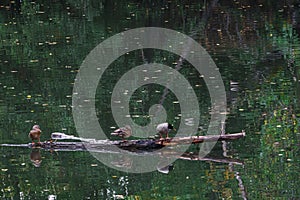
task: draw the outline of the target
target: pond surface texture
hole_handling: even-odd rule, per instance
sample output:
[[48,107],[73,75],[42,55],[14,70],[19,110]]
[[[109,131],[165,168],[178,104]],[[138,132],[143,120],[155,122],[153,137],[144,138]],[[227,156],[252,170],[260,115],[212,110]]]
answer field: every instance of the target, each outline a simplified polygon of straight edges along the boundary
[[[295,0],[274,2],[270,0],[252,1],[240,0],[208,1],[162,0],[124,1],[114,0],[36,0],[17,0],[13,1],[5,0],[0,2],[0,140],[2,144],[29,144],[28,132],[34,124],[39,124],[42,130],[41,141],[49,140],[52,132],[63,132],[67,134],[78,136],[72,114],[72,97],[75,78],[84,59],[99,43],[120,32],[140,27],[162,27],[178,31],[191,37],[206,49],[219,69],[226,90],[227,102],[227,117],[225,127],[226,133],[246,132],[246,138],[224,142],[218,142],[208,156],[212,161],[186,160],[178,159],[173,164],[173,169],[167,174],[156,171],[145,173],[126,173],[126,167],[130,167],[130,161],[120,160],[119,166],[123,171],[110,168],[100,162],[87,151],[52,151],[22,147],[0,147],[1,154],[0,173],[0,199],[74,199],[78,200],[87,199],[178,200],[193,199],[300,199],[300,55],[300,2]],[[110,139],[118,139],[108,134],[118,127],[112,115],[111,106],[111,97],[114,86],[124,73],[137,66],[147,63],[160,63],[174,68],[180,64],[179,72],[188,80],[198,99],[200,114],[198,134],[203,136],[207,133],[211,111],[210,96],[202,76],[186,61],[180,62],[179,56],[166,51],[154,49],[144,49],[131,52],[116,59],[104,73],[98,85],[96,95],[96,113],[102,128]],[[149,108],[155,104],[162,103],[167,113],[167,121],[179,127],[181,118],[180,104],[174,93],[157,84],[143,86],[135,91],[130,100],[130,116],[138,124],[143,126],[149,123]],[[198,146],[190,146],[189,151],[195,152],[199,151]],[[38,164],[30,160],[41,160]],[[176,134],[173,130],[171,137]]]

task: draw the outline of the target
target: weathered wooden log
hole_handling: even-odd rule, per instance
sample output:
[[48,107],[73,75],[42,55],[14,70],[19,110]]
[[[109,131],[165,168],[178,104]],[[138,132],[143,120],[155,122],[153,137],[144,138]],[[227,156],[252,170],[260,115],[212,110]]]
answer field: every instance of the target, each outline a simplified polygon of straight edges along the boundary
[[229,134],[219,135],[214,135],[200,136],[180,137],[175,137],[170,139],[154,140],[134,140],[122,141],[114,144],[122,148],[128,147],[147,148],[161,148],[165,146],[171,146],[187,144],[195,144],[199,143],[216,141],[227,140],[233,140],[238,139],[242,137],[245,137],[246,133],[243,131],[240,133]]
[[[209,141],[228,140],[232,140],[240,138],[245,136],[245,131],[240,133],[221,135],[200,136],[184,137],[176,137],[169,140],[158,140],[152,139],[120,141],[100,140],[92,142],[52,142],[50,141],[42,142],[39,144],[1,144],[0,146],[17,147],[42,148],[46,150],[55,151],[89,151],[91,152],[108,154],[129,155],[133,156],[138,154],[145,153],[148,155],[163,157],[168,158],[172,158],[195,161],[208,161],[224,163],[230,163],[234,164],[243,165],[243,162],[239,160],[227,158],[213,158],[209,157],[201,158],[195,153],[181,153],[176,151],[176,148],[167,148],[170,146],[174,146],[182,144],[194,144]],[[167,147],[162,152],[157,150],[163,147]]]
[[241,133],[228,134],[220,135],[212,135],[200,136],[182,137],[175,137],[173,138],[169,141],[163,140],[163,144],[165,145],[169,145],[186,144],[195,144],[199,143],[215,141],[232,140],[238,139],[246,136],[246,134],[243,130]]
[[[166,146],[171,146],[193,144],[215,141],[226,140],[233,140],[238,139],[245,136],[245,131],[239,133],[220,135],[195,136],[185,137],[176,137],[169,139],[161,139],[163,140],[155,139],[129,140],[122,141],[118,140],[119,141],[103,140],[94,140],[91,142],[52,142],[48,141],[34,144],[10,144],[13,146],[27,146],[31,148],[38,148],[38,147],[46,149],[63,149],[76,150],[76,149],[80,150],[105,148],[112,145],[117,146],[123,149],[130,150],[130,149],[134,150],[136,149],[140,150],[144,150],[159,149]],[[9,144],[3,144],[0,146],[9,146]]]

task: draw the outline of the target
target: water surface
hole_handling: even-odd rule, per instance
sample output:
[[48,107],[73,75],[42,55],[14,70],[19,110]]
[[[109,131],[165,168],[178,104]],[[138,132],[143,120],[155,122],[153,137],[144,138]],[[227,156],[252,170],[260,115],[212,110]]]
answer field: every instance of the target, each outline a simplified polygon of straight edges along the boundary
[[[1,186],[0,195],[2,199],[152,199],[299,199],[299,155],[300,117],[299,102],[300,98],[299,81],[300,76],[299,59],[299,4],[295,1],[273,3],[269,1],[210,1],[205,3],[196,1],[102,1],[66,1],[26,1],[4,2],[0,3],[0,127],[1,143],[24,144],[30,142],[27,135],[33,124],[38,123],[42,129],[42,141],[50,139],[50,134],[57,131],[77,135],[72,115],[72,92],[75,77],[83,60],[96,45],[117,33],[134,28],[148,26],[163,27],[179,31],[192,37],[207,50],[218,67],[223,79],[228,99],[228,113],[226,123],[226,133],[233,133],[245,130],[247,134],[245,138],[229,142],[218,142],[209,156],[214,159],[234,159],[243,164],[209,161],[176,160],[172,171],[166,174],[155,171],[151,173],[133,174],[115,170],[104,165],[87,152],[77,151],[62,152],[20,147],[1,147],[1,159],[0,168]],[[174,67],[179,57],[168,52],[147,49],[142,51],[135,51],[116,60],[106,71],[99,83],[96,95],[96,106],[99,122],[105,133],[110,133],[116,125],[111,113],[110,98],[114,86],[122,75],[135,66],[147,63],[155,62]],[[199,100],[200,112],[199,136],[206,134],[210,116],[210,97],[201,75],[188,62],[183,62],[180,72],[189,80]],[[139,88],[134,94],[130,103],[130,113],[137,124],[144,125],[149,123],[147,116],[150,106],[159,102],[164,92],[164,87],[156,85]],[[180,107],[175,96],[170,91],[163,103],[168,113],[168,120],[178,127],[180,122]],[[41,159],[39,167],[34,166],[30,156]],[[198,148],[194,146],[189,150],[197,152]]]

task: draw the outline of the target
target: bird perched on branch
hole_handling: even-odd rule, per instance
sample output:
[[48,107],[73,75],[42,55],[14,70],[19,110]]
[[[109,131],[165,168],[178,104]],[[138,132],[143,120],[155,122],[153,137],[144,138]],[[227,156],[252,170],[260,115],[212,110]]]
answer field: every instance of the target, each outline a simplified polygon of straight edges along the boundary
[[169,139],[169,135],[168,137],[169,131],[174,129],[173,125],[168,123],[162,123],[158,125],[156,129],[156,130],[159,134],[160,135],[160,139],[162,139],[162,136],[163,134],[166,135],[166,139]]
[[121,137],[124,141],[124,138],[127,138],[131,136],[132,135],[132,131],[130,126],[128,125],[126,125],[126,126],[115,130],[115,131],[110,134],[113,136],[117,136]]
[[40,127],[39,125],[35,125],[31,128],[33,129],[30,131],[28,136],[31,138],[32,142],[32,144],[36,144],[34,142],[34,140],[38,140],[38,144],[40,144],[40,137],[42,130],[41,132]]

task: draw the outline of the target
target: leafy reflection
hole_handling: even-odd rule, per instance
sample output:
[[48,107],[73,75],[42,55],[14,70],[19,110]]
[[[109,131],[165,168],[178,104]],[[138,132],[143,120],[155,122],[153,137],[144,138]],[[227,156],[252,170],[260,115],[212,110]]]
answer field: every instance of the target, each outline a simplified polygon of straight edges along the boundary
[[[105,167],[86,152],[52,152],[16,148],[12,149],[1,147],[1,185],[0,195],[2,199],[44,199],[56,196],[59,199],[110,199],[114,198],[143,199],[235,199],[240,197],[254,199],[286,198],[293,199],[299,198],[299,122],[300,81],[299,54],[299,2],[295,1],[231,1],[134,1],[96,0],[84,1],[74,0],[52,1],[51,5],[46,1],[4,1],[0,2],[0,74],[0,125],[1,143],[23,143],[28,140],[27,135],[33,124],[38,122],[44,130],[42,140],[48,140],[51,132],[61,131],[72,134],[76,133],[72,119],[71,104],[72,89],[75,76],[83,59],[93,47],[111,35],[133,27],[154,26],[170,28],[183,32],[193,37],[210,52],[219,68],[228,92],[229,113],[225,132],[234,132],[246,129],[247,139],[227,144],[226,156],[244,160],[244,167],[222,163],[206,162],[194,162],[178,160],[168,175],[157,172],[146,174],[126,174]],[[113,81],[117,80],[115,76],[138,64],[155,61],[171,66],[179,59],[165,52],[146,50],[142,52],[134,52],[117,60],[114,66],[106,72],[108,78],[100,83],[104,88],[97,91],[99,106],[97,111],[102,118],[98,120],[106,124],[105,131],[109,133],[114,123],[109,110],[109,98]],[[183,63],[183,67],[180,71],[190,80],[199,96],[202,111],[200,135],[205,133],[209,116],[209,98],[203,82],[187,63]],[[147,110],[143,103],[153,99],[151,91],[143,93],[142,87],[132,99],[131,108],[134,115],[147,116]],[[170,110],[169,117],[174,121],[178,120],[178,106],[172,103],[177,100],[170,96],[165,106]],[[225,152],[219,143],[211,154],[220,155]],[[39,167],[35,167],[29,158],[32,153],[35,161],[43,160]],[[144,119],[136,118],[138,124],[148,123]],[[230,86],[230,81],[238,83],[236,87]],[[241,181],[246,189],[241,191]],[[193,151],[198,147],[191,147]]]

